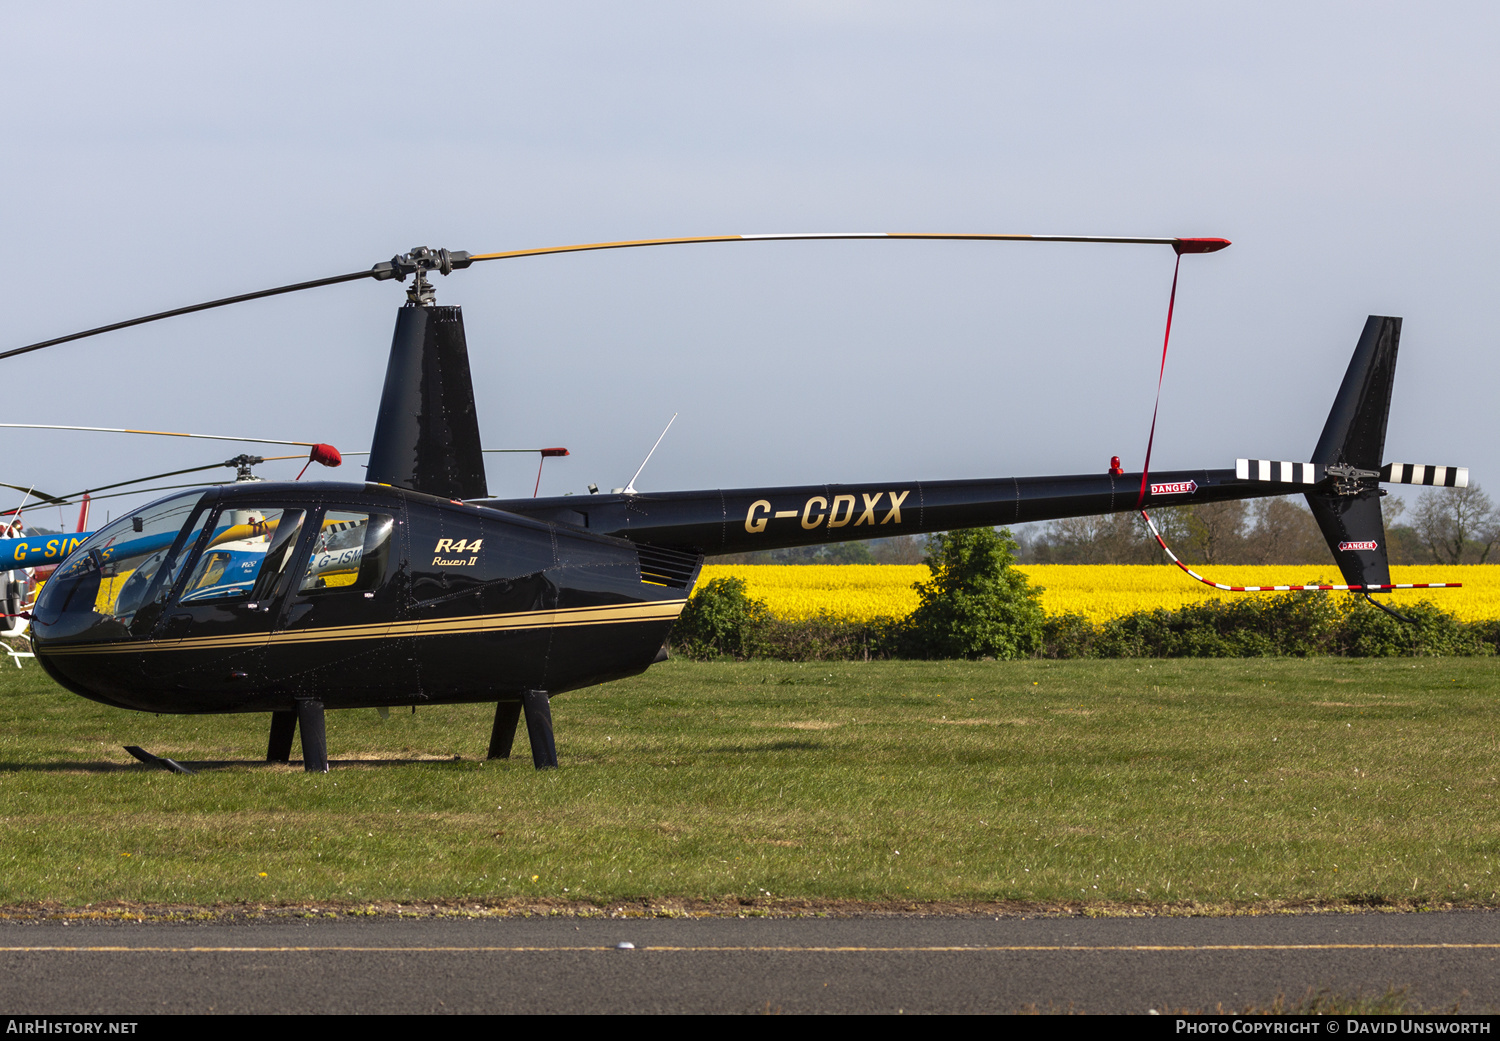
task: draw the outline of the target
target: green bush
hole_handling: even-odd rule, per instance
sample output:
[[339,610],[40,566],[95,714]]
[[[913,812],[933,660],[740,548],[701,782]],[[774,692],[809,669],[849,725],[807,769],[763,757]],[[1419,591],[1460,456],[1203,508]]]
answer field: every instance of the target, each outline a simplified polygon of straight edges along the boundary
[[1351,598],[1352,606],[1347,609],[1336,647],[1326,652],[1356,657],[1436,656],[1494,654],[1494,641],[1486,641],[1484,624],[1466,625],[1438,607],[1425,603],[1401,606],[1399,610],[1417,624],[1403,623],[1362,601]]
[[1329,646],[1339,627],[1339,611],[1324,593],[1300,597],[1258,597],[1229,601],[1206,601],[1190,604],[1176,611],[1156,610],[1123,616],[1101,623],[1089,647],[1091,657],[1213,657],[1304,656],[1330,653]]
[[858,623],[824,616],[812,619],[788,620],[773,619],[761,630],[754,651],[753,657],[789,661],[876,660],[895,656],[895,640],[890,623]]
[[1043,631],[1043,645],[1040,651],[1040,657],[1059,659],[1096,657],[1094,644],[1098,634],[1096,627],[1081,613],[1046,616]]
[[1249,597],[1228,601],[1202,601],[1175,611],[1136,612],[1094,626],[1077,614],[1048,620],[1043,655],[1054,658],[1332,656],[1367,657],[1494,654],[1500,641],[1500,623],[1465,624],[1440,609],[1424,603],[1400,608],[1415,624],[1400,622],[1355,596],[1315,593],[1306,595]]
[[730,658],[741,660],[760,658],[787,661],[866,660],[891,657],[894,643],[891,623],[859,623],[828,617],[798,620],[780,620],[771,615],[762,601],[749,598],[742,578],[716,578],[693,595],[673,629],[671,643],[674,651],[685,657],[703,660]]
[[899,645],[902,656],[922,658],[1012,659],[1031,656],[1043,645],[1044,615],[1040,605],[1041,587],[1032,587],[1024,574],[1013,567],[1016,545],[1009,532],[979,527],[930,536],[927,563],[933,578],[916,586],[920,604],[900,629]]
[[739,659],[751,658],[761,632],[772,619],[763,601],[751,599],[747,594],[744,580],[736,577],[714,578],[692,596],[673,628],[670,642],[685,656],[695,658],[731,657]]

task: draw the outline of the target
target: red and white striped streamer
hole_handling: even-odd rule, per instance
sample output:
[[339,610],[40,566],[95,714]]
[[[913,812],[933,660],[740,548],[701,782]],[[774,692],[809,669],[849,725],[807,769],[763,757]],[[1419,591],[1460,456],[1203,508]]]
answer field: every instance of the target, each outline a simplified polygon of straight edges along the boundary
[[1147,513],[1143,509],[1141,513],[1157,542],[1168,556],[1172,563],[1196,581],[1221,591],[1236,592],[1325,591],[1350,591],[1365,592],[1416,589],[1461,588],[1463,583],[1419,583],[1354,585],[1315,584],[1296,584],[1265,586],[1234,586],[1217,583],[1197,573],[1183,563],[1170,549]]

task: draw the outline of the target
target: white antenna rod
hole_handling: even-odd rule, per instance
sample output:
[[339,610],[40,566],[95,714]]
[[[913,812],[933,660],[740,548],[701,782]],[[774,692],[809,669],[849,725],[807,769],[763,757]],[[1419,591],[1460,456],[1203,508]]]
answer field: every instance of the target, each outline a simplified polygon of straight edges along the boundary
[[623,490],[623,494],[636,494],[634,483],[667,433],[679,413],[675,412],[642,463]]
[[13,515],[13,523],[20,523],[22,513],[30,496],[34,490],[34,484],[28,490],[23,497],[22,502]]

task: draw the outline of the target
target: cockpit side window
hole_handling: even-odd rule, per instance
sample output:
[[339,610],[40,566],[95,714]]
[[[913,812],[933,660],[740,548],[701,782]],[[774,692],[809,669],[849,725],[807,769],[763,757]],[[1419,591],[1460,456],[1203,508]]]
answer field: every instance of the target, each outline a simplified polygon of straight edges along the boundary
[[[211,513],[208,508],[198,510],[196,517],[172,546],[149,557],[139,565],[119,590],[114,609],[115,616],[127,624],[147,604],[159,604],[165,601],[177,579],[185,562],[190,558]],[[154,623],[154,612],[147,612],[150,618],[143,617],[140,621],[148,625]]]
[[238,600],[269,596],[293,555],[305,515],[305,510],[250,506],[236,503],[235,508],[221,510],[215,518],[207,542],[178,598],[179,605],[224,600]]
[[392,515],[329,509],[324,515],[299,587],[299,593],[370,591],[379,586],[384,579],[390,554],[394,521]]
[[259,600],[283,594],[288,583],[280,581],[287,572],[298,545],[299,537],[303,530],[307,511],[290,509],[283,512],[277,528],[268,545],[265,562],[252,595]]

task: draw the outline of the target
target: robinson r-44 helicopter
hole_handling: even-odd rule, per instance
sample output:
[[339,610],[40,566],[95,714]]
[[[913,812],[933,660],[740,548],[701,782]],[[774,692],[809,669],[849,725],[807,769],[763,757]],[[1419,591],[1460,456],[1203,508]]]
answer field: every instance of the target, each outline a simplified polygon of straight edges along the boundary
[[270,713],[269,761],[287,762],[299,727],[305,769],[328,770],[324,710],[470,702],[496,703],[488,756],[507,758],[523,714],[537,769],[558,765],[548,699],[556,694],[639,673],[665,658],[666,640],[695,583],[704,556],[1303,492],[1349,586],[1366,594],[1390,590],[1379,482],[1456,484],[1459,469],[1381,464],[1401,319],[1370,316],[1318,442],[1307,462],[1244,460],[1235,468],[987,479],[652,492],[503,500],[488,495],[461,309],[437,304],[429,278],[481,262],[587,250],[774,239],[901,238],[1168,244],[1181,256],[1228,247],[1226,239],[851,233],[638,240],[482,254],[419,247],[361,271],[179,308],[2,352],[0,359],[175,315],[358,279],[413,281],[396,321],[365,483],[245,483],[180,492],[125,515],[87,538],[62,561],[34,604],[31,633],[37,660],[66,689],[107,704],[154,713]]

